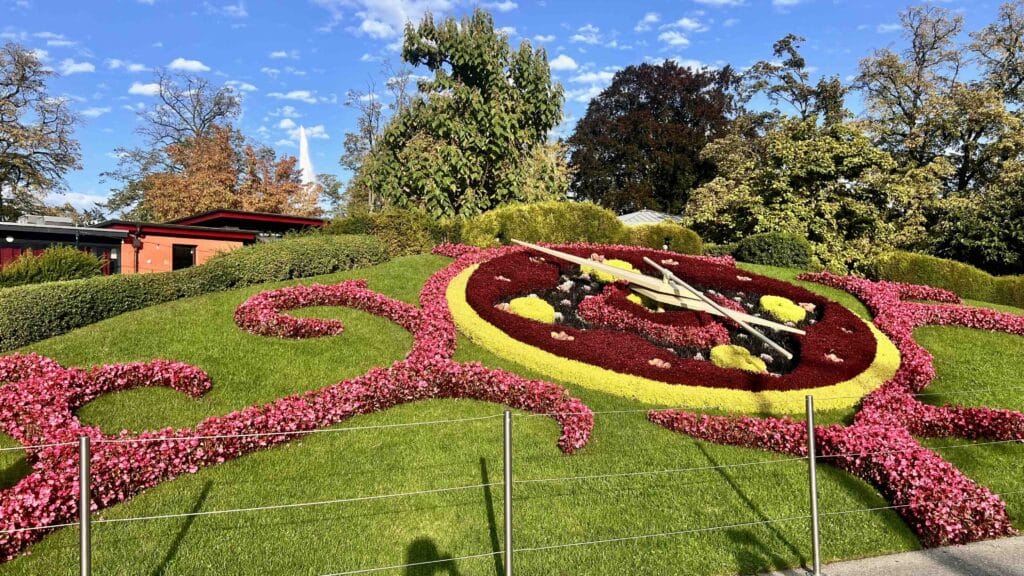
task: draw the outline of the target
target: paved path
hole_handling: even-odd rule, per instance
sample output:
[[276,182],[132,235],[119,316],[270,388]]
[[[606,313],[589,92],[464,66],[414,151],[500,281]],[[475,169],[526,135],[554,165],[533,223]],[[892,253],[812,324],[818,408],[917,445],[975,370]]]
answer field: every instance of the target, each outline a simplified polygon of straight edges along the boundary
[[[964,546],[946,547],[836,563],[823,566],[822,573],[826,576],[869,576],[873,575],[896,576],[1024,576],[1024,536],[980,542]],[[766,576],[805,576],[809,573],[802,568],[763,575]]]

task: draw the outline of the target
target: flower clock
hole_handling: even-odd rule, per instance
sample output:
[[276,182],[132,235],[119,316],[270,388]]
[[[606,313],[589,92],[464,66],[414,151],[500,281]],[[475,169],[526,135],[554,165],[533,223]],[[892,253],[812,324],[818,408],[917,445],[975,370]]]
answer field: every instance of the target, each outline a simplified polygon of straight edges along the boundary
[[[370,291],[364,281],[292,287],[260,293],[235,309],[238,327],[267,337],[306,338],[344,334],[338,321],[289,316],[287,310],[311,306],[346,306],[388,318],[413,333],[413,348],[402,361],[320,389],[205,420],[193,427],[111,435],[81,423],[73,412],[102,394],[142,386],[165,386],[196,398],[214,385],[200,368],[164,360],[88,368],[68,368],[35,353],[0,356],[0,430],[23,443],[32,471],[14,486],[0,492],[0,559],[11,559],[58,525],[74,523],[77,513],[77,439],[83,435],[92,439],[92,508],[101,509],[123,501],[163,481],[294,439],[297,435],[400,404],[428,398],[472,398],[550,416],[561,425],[560,449],[569,454],[587,445],[594,425],[591,411],[559,385],[469,363],[453,362],[457,328],[485,347],[559,380],[627,396],[652,405],[692,408],[650,411],[650,421],[703,440],[805,455],[804,425],[787,418],[701,416],[696,410],[716,407],[739,413],[783,415],[799,411],[799,401],[807,392],[821,396],[820,406],[834,408],[861,403],[853,425],[820,427],[818,452],[825,460],[872,482],[891,501],[928,545],[970,541],[1013,533],[1001,500],[915,441],[914,436],[1024,439],[1024,416],[1005,410],[925,406],[914,397],[935,376],[929,354],[912,340],[912,328],[928,324],[952,324],[1024,334],[1024,318],[957,305],[954,295],[933,289],[826,275],[808,275],[806,279],[846,290],[863,299],[875,315],[875,327],[840,306],[799,287],[737,270],[729,258],[700,258],[627,247],[572,245],[559,249],[644,273],[643,257],[651,257],[725,307],[757,318],[771,318],[793,329],[772,335],[794,353],[787,359],[748,336],[729,319],[699,311],[672,309],[638,296],[597,269],[564,264],[521,248],[480,249],[448,244],[437,250],[455,260],[425,283],[418,307]],[[909,300],[937,300],[948,304],[923,304]]]

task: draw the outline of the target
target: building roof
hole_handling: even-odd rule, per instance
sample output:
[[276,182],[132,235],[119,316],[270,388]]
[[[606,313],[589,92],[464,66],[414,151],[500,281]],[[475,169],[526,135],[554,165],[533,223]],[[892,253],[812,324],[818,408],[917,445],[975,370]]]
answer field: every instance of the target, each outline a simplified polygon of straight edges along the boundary
[[628,226],[632,226],[661,223],[667,220],[676,223],[682,223],[682,217],[647,209],[642,210],[618,216],[619,220]]
[[260,227],[269,225],[291,227],[297,226],[304,227],[319,227],[325,223],[325,219],[302,216],[245,211],[229,209],[217,209],[169,221],[168,224],[193,225],[203,224],[207,226],[224,227]]
[[69,225],[37,224],[20,222],[16,223],[0,222],[0,234],[9,235],[17,233],[26,234],[56,234],[69,236],[74,235],[123,239],[127,235],[126,231],[108,229],[101,227],[88,227]]
[[189,238],[247,241],[254,241],[259,232],[252,230],[230,229],[200,226],[196,226],[167,223],[149,223],[119,220],[109,220],[98,224],[99,227],[123,231],[127,234],[141,233],[143,236],[148,234]]

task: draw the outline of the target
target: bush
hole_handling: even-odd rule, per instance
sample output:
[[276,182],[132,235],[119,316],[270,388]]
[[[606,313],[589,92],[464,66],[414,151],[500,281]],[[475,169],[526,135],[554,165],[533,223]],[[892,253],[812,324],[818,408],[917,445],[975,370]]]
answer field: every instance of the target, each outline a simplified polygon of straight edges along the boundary
[[737,260],[750,263],[802,269],[808,269],[812,261],[812,249],[810,243],[804,238],[795,234],[779,233],[763,233],[745,237],[738,242],[734,255]]
[[736,243],[715,244],[711,243],[703,243],[703,254],[709,256],[732,256],[736,249]]
[[627,239],[626,229],[613,212],[590,203],[554,201],[529,204],[518,204],[502,207],[471,218],[464,222],[462,230],[462,243],[483,247],[489,247],[510,243],[511,239],[533,242],[568,243],[573,242],[620,243]]
[[949,290],[964,298],[1024,307],[1024,276],[993,276],[984,271],[964,263],[932,256],[900,251],[894,251],[880,256],[873,261],[868,274],[874,278],[916,284],[922,284]]
[[446,222],[439,222],[424,213],[415,210],[390,209],[377,213],[364,213],[336,220],[326,226],[323,231],[329,234],[362,234],[376,236],[383,244],[391,257],[424,253],[428,252],[437,244],[446,240],[453,235],[453,224]]
[[104,262],[101,258],[70,246],[50,246],[38,255],[30,251],[24,252],[15,260],[0,270],[0,288],[27,284],[87,278],[101,274]]
[[0,353],[72,330],[122,313],[181,298],[266,282],[318,275],[384,262],[388,259],[387,252],[378,240],[367,236],[319,235],[293,237],[243,248],[213,258],[203,265],[173,272],[107,276],[57,283],[13,287],[0,290]]
[[629,236],[629,244],[637,246],[642,246],[654,249],[661,249],[667,242],[669,250],[683,254],[701,255],[704,251],[703,243],[699,235],[692,230],[672,222],[664,222],[656,224],[635,226],[628,228]]

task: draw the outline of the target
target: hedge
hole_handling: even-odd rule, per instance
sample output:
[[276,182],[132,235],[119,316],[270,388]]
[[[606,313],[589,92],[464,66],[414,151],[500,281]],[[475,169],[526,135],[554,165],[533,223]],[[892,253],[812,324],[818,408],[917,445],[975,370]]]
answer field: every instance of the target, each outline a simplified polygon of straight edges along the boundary
[[875,258],[868,273],[875,278],[917,284],[922,284],[947,289],[964,298],[1024,307],[1024,276],[1011,276],[995,277],[984,271],[964,263],[921,254],[899,251],[894,251]]
[[466,220],[462,229],[462,242],[473,246],[488,247],[510,243],[511,238],[532,242],[568,243],[573,242],[604,243],[621,243],[628,240],[628,232],[613,212],[590,203],[549,201],[530,204],[517,204],[498,208]]
[[443,242],[457,243],[459,239],[459,220],[445,220],[439,221],[420,211],[393,208],[377,213],[364,213],[335,220],[321,230],[328,234],[359,234],[372,235],[380,239],[391,257],[427,253],[435,246]]
[[23,252],[17,259],[0,269],[0,287],[5,287],[46,282],[87,278],[101,274],[104,263],[103,259],[97,256],[77,249],[71,246],[50,246],[38,255],[31,251]]
[[733,255],[736,259],[744,262],[774,266],[804,269],[808,269],[812,261],[812,249],[810,243],[804,238],[798,235],[785,233],[762,233],[744,237],[738,242]]
[[632,245],[648,247],[654,249],[661,249],[667,244],[670,251],[684,254],[699,255],[703,254],[704,249],[702,240],[698,234],[692,230],[671,222],[663,222],[657,224],[633,226],[628,229],[630,237],[628,242]]
[[181,298],[255,284],[324,274],[384,262],[389,258],[381,242],[372,237],[344,235],[306,235],[246,247],[213,258],[203,265],[174,272],[104,276],[72,281],[20,286],[0,290],[0,353],[66,332],[122,313]]

